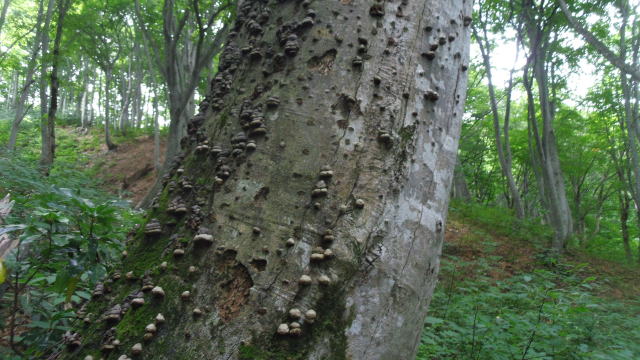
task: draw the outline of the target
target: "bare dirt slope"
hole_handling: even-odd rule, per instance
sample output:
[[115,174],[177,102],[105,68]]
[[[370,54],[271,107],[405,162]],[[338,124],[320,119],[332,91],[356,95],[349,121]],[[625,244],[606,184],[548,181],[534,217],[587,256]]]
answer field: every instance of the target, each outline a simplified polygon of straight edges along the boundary
[[[139,203],[144,197],[155,181],[156,175],[153,162],[154,144],[153,138],[149,136],[141,136],[125,143],[119,144],[117,151],[108,152],[104,152],[97,156],[93,163],[99,168],[98,175],[103,179],[108,190],[119,194],[127,199],[131,200],[134,205]],[[161,157],[160,161],[162,164],[165,145],[164,139],[161,143]]]

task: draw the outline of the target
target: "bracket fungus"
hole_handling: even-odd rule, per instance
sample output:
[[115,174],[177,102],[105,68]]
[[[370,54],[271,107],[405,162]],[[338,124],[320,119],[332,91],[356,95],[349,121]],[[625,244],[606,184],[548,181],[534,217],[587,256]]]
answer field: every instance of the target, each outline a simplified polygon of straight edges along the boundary
[[158,325],[163,324],[166,320],[162,313],[158,313],[154,319],[156,324]]
[[149,323],[151,324],[146,325],[145,330],[145,332],[151,333],[155,333],[157,332],[157,328],[155,324],[153,323]]
[[328,285],[331,283],[331,279],[326,275],[320,275],[322,276],[318,277],[318,283],[321,285],[327,286]]
[[156,219],[151,219],[145,226],[145,234],[150,236],[154,236],[162,234],[162,230],[160,222]]
[[185,253],[184,249],[180,248],[176,248],[173,252],[173,256],[177,258],[183,256]]
[[138,298],[134,298],[131,302],[132,307],[137,308],[142,306],[146,303],[145,302],[144,298],[140,297],[136,297]]
[[288,313],[291,318],[298,319],[302,317],[302,313],[299,309],[295,308],[291,308]]
[[204,233],[200,233],[202,234],[197,234],[193,239],[194,244],[204,246],[209,246],[214,243],[214,239],[212,235]]
[[438,100],[439,98],[439,94],[436,92],[432,90],[427,90],[424,95],[424,98],[427,100],[434,102]]
[[165,293],[161,286],[154,286],[151,291],[153,295],[157,298],[163,298],[165,295]]
[[298,281],[299,284],[305,286],[310,285],[312,282],[312,280],[310,276],[306,275],[302,275]]
[[112,308],[108,310],[104,317],[104,319],[106,322],[111,324],[119,322],[121,318],[122,310],[120,304],[115,304]]
[[333,174],[333,171],[332,171],[330,166],[326,165],[322,167],[320,173],[319,172],[319,177],[322,179],[328,179],[332,178]]
[[288,324],[284,323],[283,323],[279,325],[277,329],[277,333],[280,335],[287,335],[289,332],[289,328]]
[[308,323],[312,323],[316,320],[317,316],[316,310],[310,309],[305,312],[305,319]]
[[140,355],[142,352],[142,344],[140,343],[136,343],[131,347],[131,351],[132,355]]

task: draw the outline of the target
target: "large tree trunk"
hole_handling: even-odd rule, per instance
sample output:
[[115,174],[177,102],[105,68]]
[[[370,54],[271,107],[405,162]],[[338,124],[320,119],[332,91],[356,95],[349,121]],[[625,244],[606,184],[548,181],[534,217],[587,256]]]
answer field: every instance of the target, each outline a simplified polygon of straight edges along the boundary
[[[229,39],[210,93],[200,107],[201,112],[189,122],[189,136],[182,142],[184,154],[172,167],[146,223],[128,246],[128,255],[120,270],[140,280],[120,280],[106,284],[111,292],[100,295],[86,307],[87,326],[79,349],[67,358],[100,357],[100,349],[117,339],[120,345],[110,358],[139,351],[142,359],[413,359],[436,280],[465,95],[471,1],[422,1],[377,3],[342,1],[323,2],[317,6],[296,2],[246,0],[240,5],[235,31]],[[114,315],[112,326],[99,319],[116,305],[127,311]],[[148,342],[143,341],[146,325],[152,323],[160,312],[166,321],[149,327]],[[153,294],[140,291],[142,284],[160,286]],[[422,55],[437,45],[433,58]],[[253,43],[252,56],[241,55]]]

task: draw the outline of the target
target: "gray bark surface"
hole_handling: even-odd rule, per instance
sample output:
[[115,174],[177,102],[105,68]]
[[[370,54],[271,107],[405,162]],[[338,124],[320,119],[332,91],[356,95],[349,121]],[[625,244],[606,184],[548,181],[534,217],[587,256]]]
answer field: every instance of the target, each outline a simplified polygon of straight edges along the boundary
[[[100,349],[118,339],[119,345],[105,357],[131,356],[134,344],[141,344],[141,359],[413,359],[436,280],[466,89],[471,1],[439,1],[369,3],[346,1],[315,3],[242,1],[236,24],[220,60],[220,67],[209,95],[200,106],[200,113],[190,120],[188,136],[182,142],[184,154],[176,160],[147,220],[131,241],[125,261],[118,271],[131,274],[105,283],[110,291],[99,295],[82,310],[88,324],[81,332],[82,345],[66,358],[100,357]],[[146,299],[143,306],[119,313],[119,320],[109,325],[100,319],[116,305],[128,310],[134,297]],[[147,343],[143,339],[146,327],[159,312],[166,319]],[[162,297],[140,291],[143,284],[163,287]],[[277,334],[282,323],[295,330],[296,322],[302,330]],[[308,310],[314,310],[318,316],[313,322]],[[187,214],[175,214],[184,204]]]

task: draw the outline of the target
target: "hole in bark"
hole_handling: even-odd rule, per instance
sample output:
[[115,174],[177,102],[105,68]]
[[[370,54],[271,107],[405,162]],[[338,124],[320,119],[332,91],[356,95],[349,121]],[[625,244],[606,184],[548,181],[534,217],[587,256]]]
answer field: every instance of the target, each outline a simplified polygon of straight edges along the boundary
[[320,56],[315,56],[310,59],[307,64],[309,69],[310,70],[319,72],[323,74],[326,74],[330,72],[335,61],[335,58],[337,54],[337,49],[330,49]]
[[348,121],[344,119],[343,120],[339,120],[338,119],[337,124],[340,129],[346,129],[348,124]]
[[269,187],[261,187],[254,197],[254,201],[265,200],[266,200],[270,190]]
[[265,259],[253,259],[250,263],[254,268],[255,270],[260,271],[264,271],[266,268],[267,264],[267,260]]
[[237,316],[249,299],[250,289],[254,284],[248,270],[244,265],[234,261],[224,262],[219,272],[225,274],[231,278],[220,285],[221,290],[221,294],[216,303],[217,310],[222,320],[228,322]]

